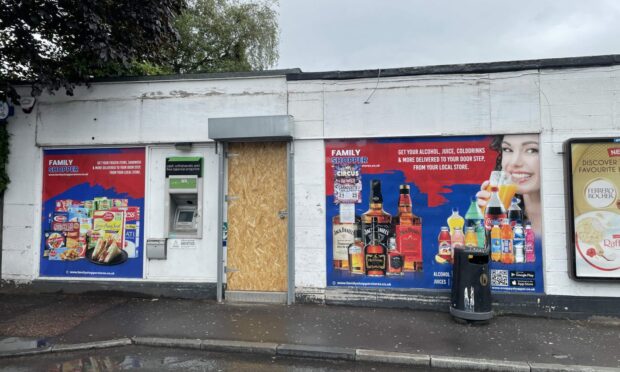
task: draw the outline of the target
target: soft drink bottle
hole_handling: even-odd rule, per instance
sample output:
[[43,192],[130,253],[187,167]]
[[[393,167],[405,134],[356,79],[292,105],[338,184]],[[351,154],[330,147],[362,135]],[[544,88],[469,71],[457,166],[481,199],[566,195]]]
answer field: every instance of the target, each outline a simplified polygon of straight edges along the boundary
[[484,218],[483,214],[478,206],[475,198],[473,198],[470,204],[470,206],[465,216],[465,223],[466,227],[473,227],[476,234],[477,246],[481,247],[485,247],[485,239]]
[[467,228],[466,226],[465,241],[465,246],[470,248],[473,247],[478,247],[478,242],[476,233],[473,226],[468,226]]
[[525,262],[530,263],[535,262],[535,234],[533,230],[529,221],[527,221],[525,229]]
[[508,210],[508,218],[510,222],[510,225],[514,228],[516,224],[522,224],[523,222],[523,213],[522,209],[518,205],[520,200],[517,197],[513,198],[510,206]]
[[493,226],[490,232],[490,238],[488,241],[490,242],[491,260],[495,262],[501,262],[501,232],[498,221],[494,221]]
[[464,247],[465,243],[465,237],[461,228],[457,227],[455,227],[454,232],[451,236],[451,241],[452,251],[453,253],[455,248],[460,248]]
[[513,229],[513,236],[514,234],[513,243],[515,263],[525,263],[525,238],[523,226],[518,222]]
[[506,210],[503,205],[499,198],[498,189],[499,178],[500,176],[499,172],[492,172],[490,181],[491,187],[491,196],[488,202],[485,212],[485,229],[490,232],[495,220],[499,224],[503,219],[507,218]]
[[451,237],[449,232],[449,228],[446,226],[442,226],[441,231],[438,237],[438,256],[448,261],[452,261],[452,256]]
[[452,214],[447,220],[448,225],[450,229],[450,234],[453,235],[456,228],[460,228],[462,230],[464,226],[464,217],[460,216],[459,212],[457,208],[453,208],[452,210]]
[[505,264],[510,264],[514,263],[513,233],[512,229],[507,218],[505,218],[502,223],[501,228],[501,262]]

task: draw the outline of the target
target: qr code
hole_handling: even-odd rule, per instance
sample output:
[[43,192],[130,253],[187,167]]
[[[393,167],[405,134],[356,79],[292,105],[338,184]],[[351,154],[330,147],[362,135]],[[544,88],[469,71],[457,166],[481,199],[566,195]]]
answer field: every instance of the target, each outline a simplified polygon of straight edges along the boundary
[[491,285],[494,286],[508,286],[508,271],[506,270],[491,270]]

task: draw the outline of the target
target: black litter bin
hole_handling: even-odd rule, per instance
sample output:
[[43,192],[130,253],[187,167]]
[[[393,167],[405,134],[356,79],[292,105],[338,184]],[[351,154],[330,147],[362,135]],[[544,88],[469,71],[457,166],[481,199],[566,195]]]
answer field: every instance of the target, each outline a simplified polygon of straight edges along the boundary
[[489,252],[484,248],[476,248],[469,247],[465,248],[454,248],[454,254],[453,273],[452,284],[450,314],[456,318],[475,321],[482,321],[491,319],[493,315],[492,310],[490,280],[488,264],[489,264]]

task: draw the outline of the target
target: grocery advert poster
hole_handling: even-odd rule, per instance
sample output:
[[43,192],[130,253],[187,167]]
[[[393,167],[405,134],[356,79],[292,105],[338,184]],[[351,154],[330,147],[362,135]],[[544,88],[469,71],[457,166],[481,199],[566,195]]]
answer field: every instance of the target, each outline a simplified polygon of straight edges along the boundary
[[43,186],[41,223],[40,276],[45,277],[138,278],[143,278],[143,256],[145,176],[145,148],[99,148],[95,149],[57,149],[43,150]]

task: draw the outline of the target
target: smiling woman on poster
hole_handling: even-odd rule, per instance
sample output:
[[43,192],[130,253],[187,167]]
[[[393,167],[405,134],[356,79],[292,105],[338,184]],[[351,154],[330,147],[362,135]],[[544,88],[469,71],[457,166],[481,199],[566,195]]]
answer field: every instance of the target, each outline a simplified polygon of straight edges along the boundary
[[[516,197],[520,199],[525,219],[529,220],[538,240],[541,235],[542,227],[540,181],[539,136],[535,134],[521,134],[513,135],[496,136],[491,144],[491,148],[499,153],[495,170],[503,170],[510,174],[512,180],[517,186]],[[481,190],[476,195],[479,206],[485,207],[490,197],[490,192],[486,190],[490,181],[486,180],[481,186]]]

